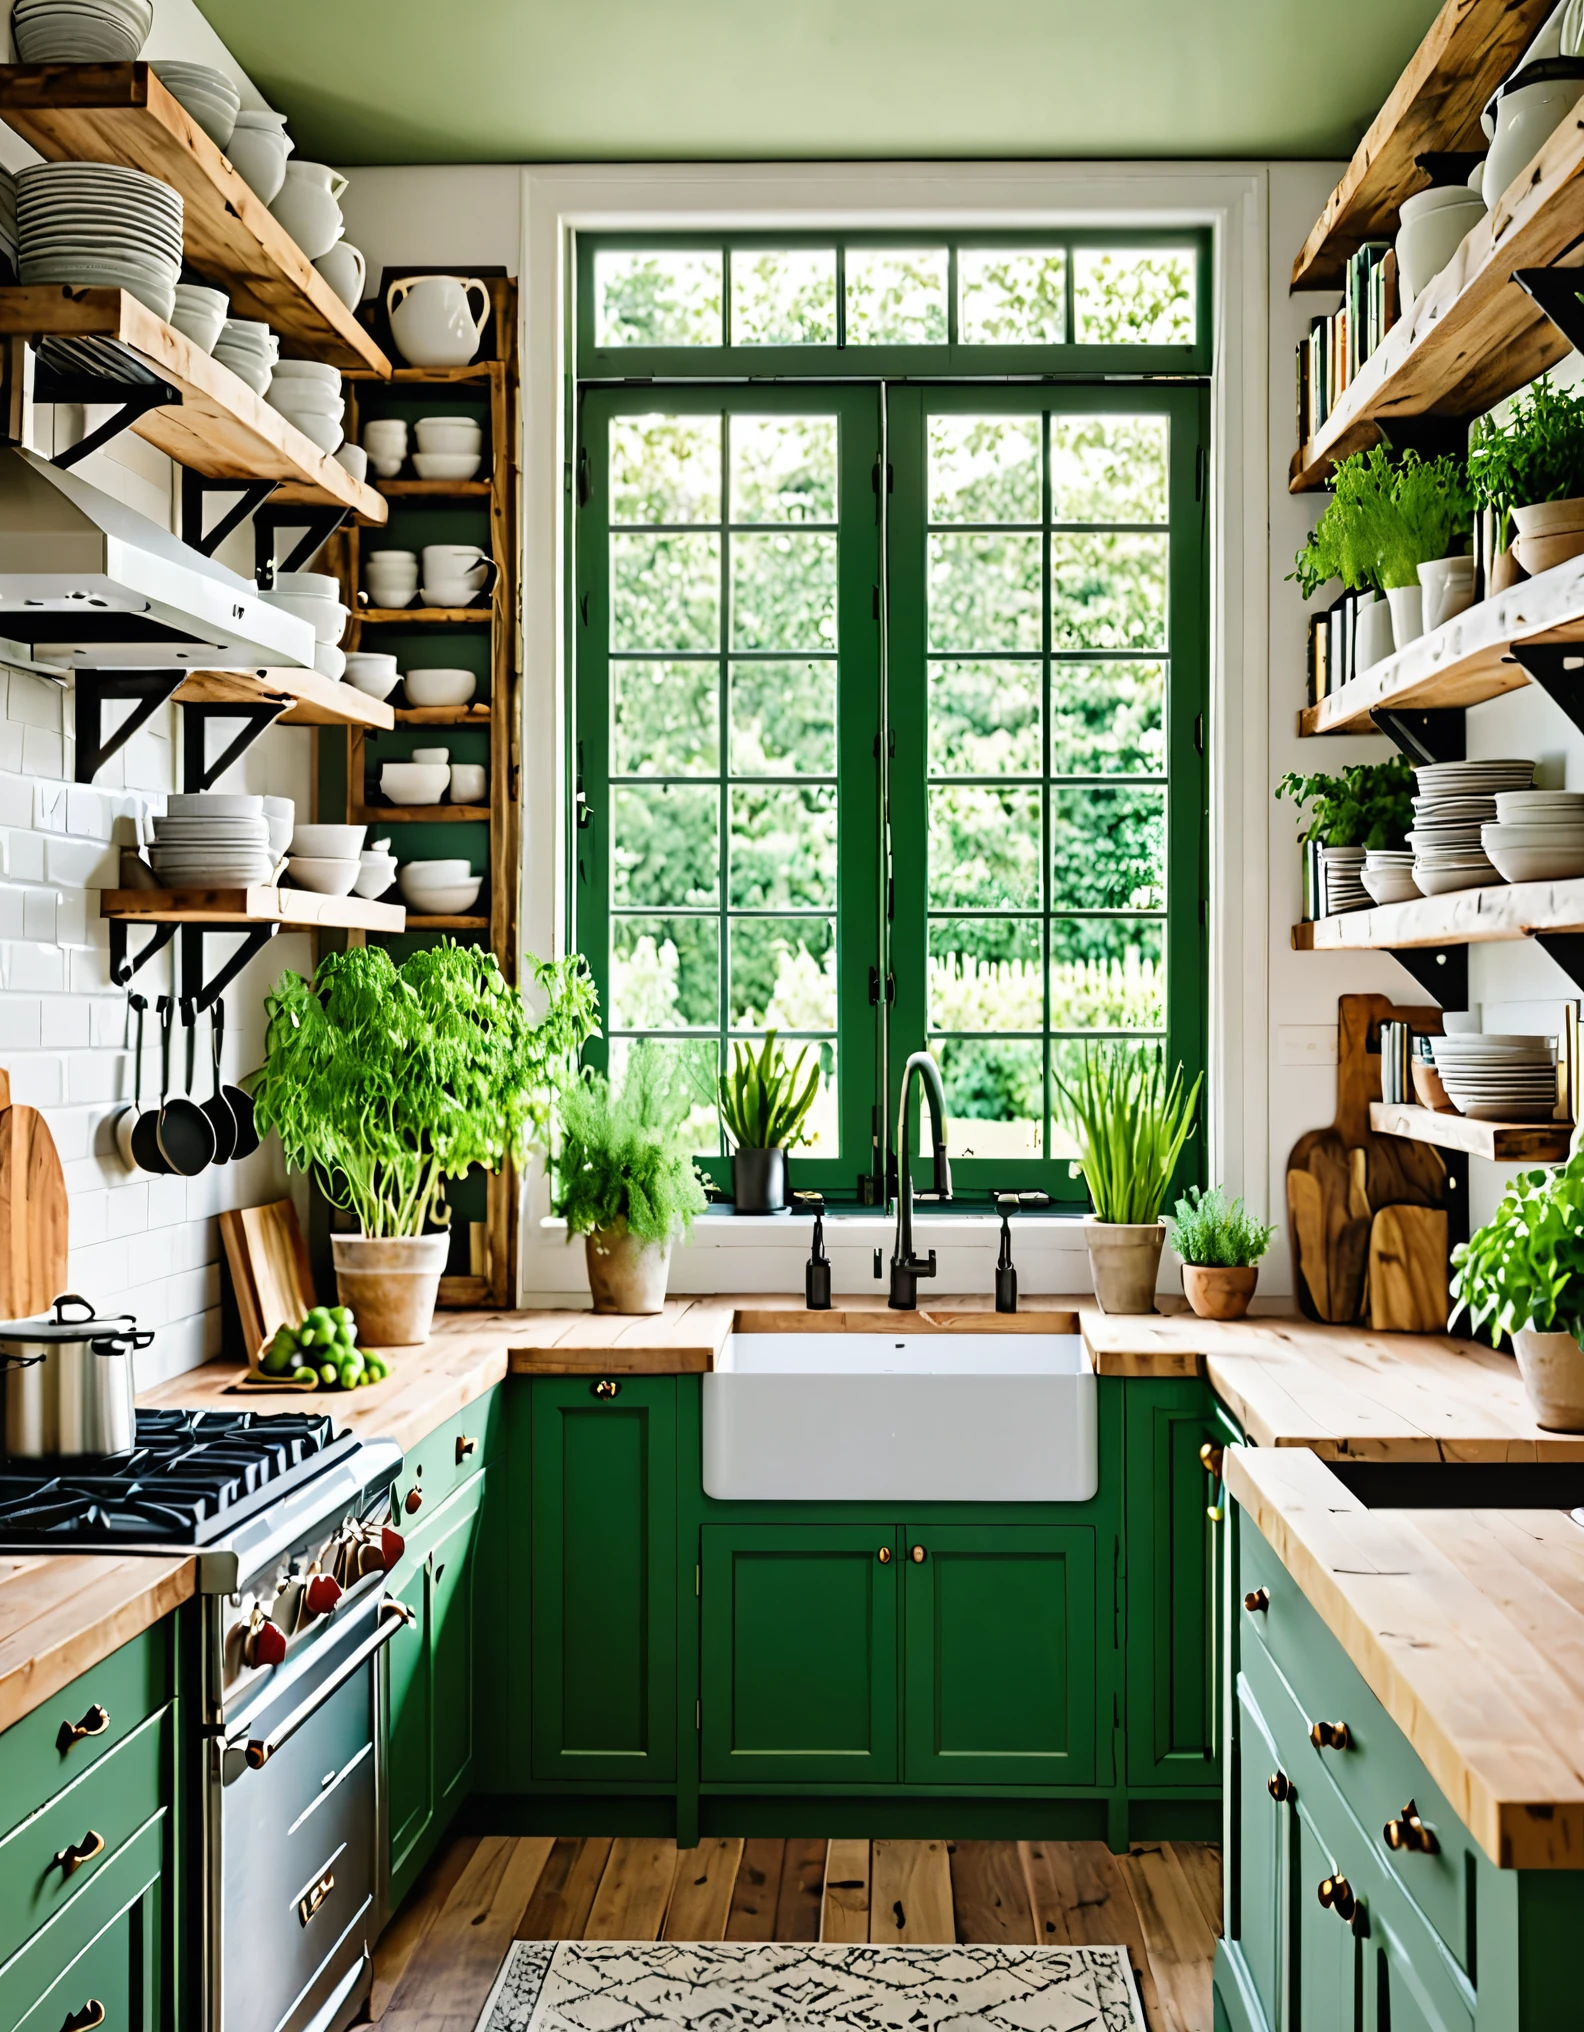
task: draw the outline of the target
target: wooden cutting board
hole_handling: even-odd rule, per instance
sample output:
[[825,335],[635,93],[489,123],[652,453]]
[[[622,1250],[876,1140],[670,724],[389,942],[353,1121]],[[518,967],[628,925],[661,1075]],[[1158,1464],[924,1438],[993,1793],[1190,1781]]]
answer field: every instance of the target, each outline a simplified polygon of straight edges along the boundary
[[0,1069],[0,1318],[11,1320],[45,1313],[68,1286],[69,1205],[62,1166],[48,1126],[35,1108],[11,1105],[9,1075]]
[[267,1205],[221,1213],[218,1220],[237,1299],[246,1353],[251,1367],[256,1367],[259,1353],[282,1324],[297,1326],[316,1302],[309,1260],[293,1203],[285,1199]]
[[1368,1304],[1371,1328],[1378,1331],[1436,1334],[1445,1332],[1449,1310],[1449,1218],[1446,1210],[1406,1204],[1384,1207],[1375,1216],[1369,1239]]

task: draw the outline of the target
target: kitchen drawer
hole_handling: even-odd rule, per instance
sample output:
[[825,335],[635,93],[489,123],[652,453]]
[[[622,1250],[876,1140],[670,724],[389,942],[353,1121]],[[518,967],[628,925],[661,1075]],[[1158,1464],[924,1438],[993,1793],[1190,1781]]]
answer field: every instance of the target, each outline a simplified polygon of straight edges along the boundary
[[[168,1618],[120,1647],[0,1735],[0,1835],[112,1751],[168,1701],[171,1695],[171,1623]],[[72,1736],[77,1727],[94,1732]]]
[[451,1492],[481,1468],[496,1453],[502,1437],[502,1388],[497,1386],[409,1448],[395,1486],[398,1525],[405,1533],[417,1530]]
[[150,2032],[172,2021],[173,2006],[161,1901],[166,1842],[162,1820],[144,1828],[109,1859],[91,1881],[12,1959],[0,1967],[0,2032],[58,2032],[94,2000],[105,2006],[104,2032]]
[[[1478,1865],[1473,1841],[1402,1735],[1309,1604],[1284,1602],[1278,1634],[1291,1670],[1285,1672],[1257,1627],[1264,1618],[1243,1610],[1242,1668],[1274,1733],[1285,1773],[1307,1801],[1317,1776],[1323,1775],[1363,1836],[1384,1874],[1394,1879],[1465,1972],[1473,1963],[1473,1893]],[[1434,1854],[1388,1847],[1383,1828],[1411,1800],[1439,1846]],[[1316,1749],[1309,1732],[1317,1719],[1347,1723],[1348,1749]],[[1266,1579],[1272,1601],[1271,1616],[1278,1612],[1275,1579]],[[1290,1592],[1295,1587],[1264,1547]],[[1243,1543],[1256,1536],[1244,1518]],[[1342,1831],[1327,1828],[1332,1840],[1341,1841]],[[1297,1629],[1306,1617],[1315,1627]]]
[[[137,1831],[160,1812],[167,1799],[171,1771],[173,1712],[168,1706],[146,1720],[0,1841],[0,1963],[83,1890]],[[92,1850],[84,1860],[70,1869],[58,1859],[76,1848]]]

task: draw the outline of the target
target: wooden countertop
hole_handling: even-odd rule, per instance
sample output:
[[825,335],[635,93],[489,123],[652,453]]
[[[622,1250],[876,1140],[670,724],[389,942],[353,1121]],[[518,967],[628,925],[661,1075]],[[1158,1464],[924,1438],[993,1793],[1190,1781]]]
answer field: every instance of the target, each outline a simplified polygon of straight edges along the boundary
[[0,1557],[0,1731],[7,1728],[110,1653],[166,1616],[194,1593],[198,1561],[193,1557],[66,1555],[41,1554]]
[[1483,1848],[1503,1868],[1584,1868],[1584,1533],[1564,1510],[1370,1510],[1349,1493],[1314,1455],[1304,1450],[1227,1449],[1227,1486],[1261,1530]]

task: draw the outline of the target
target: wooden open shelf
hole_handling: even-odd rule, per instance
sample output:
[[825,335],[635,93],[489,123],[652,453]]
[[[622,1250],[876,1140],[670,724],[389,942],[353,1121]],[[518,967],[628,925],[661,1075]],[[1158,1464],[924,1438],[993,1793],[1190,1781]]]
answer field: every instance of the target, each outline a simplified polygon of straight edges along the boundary
[[457,367],[426,367],[396,366],[387,374],[377,375],[359,371],[354,378],[365,379],[380,378],[407,385],[446,385],[489,380],[492,368],[500,362],[485,358]]
[[488,916],[474,914],[470,915],[408,915],[405,926],[409,931],[454,929],[490,930],[490,920]]
[[358,610],[357,619],[365,625],[426,625],[491,624],[494,610],[488,606],[473,606],[465,608],[423,608],[385,609],[365,608]]
[[314,670],[282,668],[264,668],[247,672],[208,670],[190,672],[174,695],[179,703],[265,703],[284,698],[293,701],[275,724],[293,726],[343,726],[385,731],[395,725],[394,709],[346,683],[328,679]]
[[350,896],[338,897],[261,885],[242,888],[156,890],[135,889],[101,891],[101,917],[136,923],[190,923],[222,927],[271,924],[399,933],[407,922],[405,908]]
[[129,427],[178,463],[212,478],[244,481],[267,479],[292,482],[296,497],[315,505],[336,504],[383,524],[389,511],[383,498],[352,475],[242,381],[124,290],[35,285],[0,288],[0,338],[40,339],[50,337],[109,341],[179,390],[180,405],[146,410]]
[[372,824],[441,822],[446,820],[488,822],[491,815],[489,806],[457,805],[442,803],[434,806],[400,807],[364,804],[354,805],[350,822]]
[[442,707],[396,708],[394,715],[396,724],[460,726],[476,726],[487,730],[491,720],[491,709],[488,701],[476,701],[462,706]]
[[373,484],[379,493],[387,498],[421,500],[444,500],[451,499],[488,501],[492,490],[488,478],[465,481],[414,479],[376,480]]
[[1584,877],[1565,880],[1491,886],[1335,915],[1294,925],[1291,942],[1294,950],[1335,951],[1374,950],[1515,941],[1539,932],[1584,932]]
[[162,84],[147,62],[0,66],[0,117],[47,159],[110,163],[140,169],[173,187],[183,199],[184,258],[191,267],[230,294],[234,316],[266,320],[288,348],[346,369],[363,368],[382,378],[392,371],[383,352],[229,161]]
[[1574,1125],[1564,1122],[1509,1124],[1474,1120],[1461,1115],[1429,1110],[1416,1104],[1370,1103],[1370,1125],[1376,1133],[1396,1136],[1493,1161],[1565,1162]]
[[1488,143],[1480,125],[1480,111],[1552,11],[1552,0],[1447,0],[1367,133],[1292,265],[1292,289],[1339,288],[1346,259],[1362,242],[1394,234],[1401,200],[1429,183],[1415,163],[1418,154],[1436,151],[1484,151]]

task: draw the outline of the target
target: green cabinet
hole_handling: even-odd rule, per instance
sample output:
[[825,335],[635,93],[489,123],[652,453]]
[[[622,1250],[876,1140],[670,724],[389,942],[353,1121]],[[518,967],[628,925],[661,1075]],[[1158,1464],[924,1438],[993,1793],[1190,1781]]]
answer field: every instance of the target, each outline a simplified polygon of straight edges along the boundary
[[600,1783],[675,1782],[677,1770],[677,1659],[676,1384],[673,1378],[536,1378],[533,1387],[531,1459],[532,1730],[534,1779]]
[[429,1576],[421,1538],[415,1533],[389,1585],[390,1596],[408,1610],[408,1621],[386,1647],[387,1770],[392,1906],[418,1866],[412,1859],[434,1823],[431,1745],[433,1706]]
[[1281,2024],[1280,1998],[1285,1959],[1287,1855],[1291,1840],[1291,1801],[1274,1742],[1247,1687],[1239,1685],[1232,1765],[1233,1795],[1229,1803],[1233,1868],[1224,1918],[1225,1939],[1237,1955],[1240,1976],[1252,1992],[1262,2028],[1275,2028]]
[[429,1557],[431,1600],[434,1794],[436,1814],[448,1821],[470,1790],[474,1735],[473,1705],[477,1543],[486,1476],[480,1473],[448,1503],[439,1519]]

